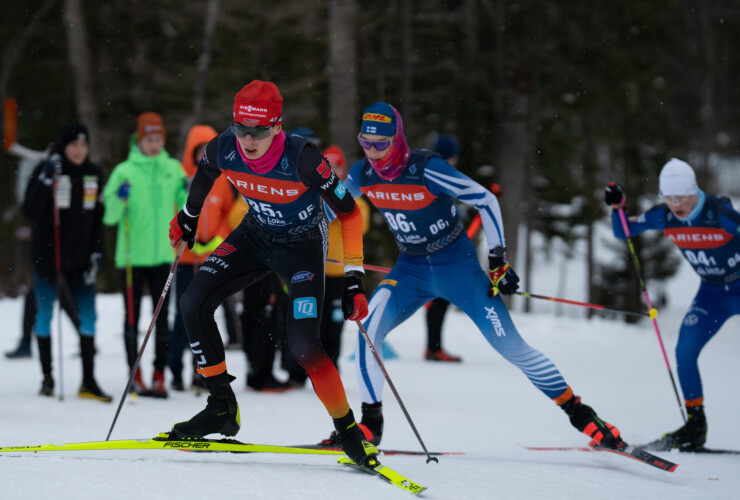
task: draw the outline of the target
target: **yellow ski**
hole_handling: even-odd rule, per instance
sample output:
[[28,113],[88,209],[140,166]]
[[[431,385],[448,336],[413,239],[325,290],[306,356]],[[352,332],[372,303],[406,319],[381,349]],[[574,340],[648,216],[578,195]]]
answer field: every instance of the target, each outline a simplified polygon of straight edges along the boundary
[[340,457],[337,461],[341,464],[349,466],[355,469],[378,477],[388,483],[398,487],[413,494],[419,494],[427,488],[412,481],[386,466],[378,462],[376,466],[372,467],[366,467],[358,465],[347,457]]
[[245,443],[231,439],[222,439],[218,440],[201,438],[193,439],[179,439],[168,433],[160,433],[157,437],[148,439],[137,439],[54,444],[45,444],[21,446],[10,446],[0,447],[0,453],[61,451],[102,450],[127,450],[170,449],[197,452],[256,453],[312,454],[317,455],[344,455],[342,451],[328,450],[317,450],[284,446]]

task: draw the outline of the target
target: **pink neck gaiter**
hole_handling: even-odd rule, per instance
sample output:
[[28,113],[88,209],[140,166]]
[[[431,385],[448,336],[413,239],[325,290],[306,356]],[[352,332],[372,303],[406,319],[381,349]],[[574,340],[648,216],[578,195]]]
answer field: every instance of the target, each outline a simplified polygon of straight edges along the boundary
[[385,180],[393,180],[398,177],[405,167],[407,163],[410,153],[403,129],[403,125],[401,117],[397,110],[393,108],[396,120],[396,133],[392,144],[385,156],[377,160],[367,159],[373,169],[379,176]]
[[274,137],[270,146],[262,157],[252,160],[247,158],[237,140],[237,149],[244,163],[248,166],[255,172],[259,174],[263,174],[269,172],[277,163],[283,152],[286,138],[286,134],[282,130]]

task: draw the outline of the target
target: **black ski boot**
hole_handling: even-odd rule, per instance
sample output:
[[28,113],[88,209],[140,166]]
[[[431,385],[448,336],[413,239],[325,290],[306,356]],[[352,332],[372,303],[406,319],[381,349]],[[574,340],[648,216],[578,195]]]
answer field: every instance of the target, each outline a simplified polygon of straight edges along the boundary
[[621,438],[619,430],[609,423],[602,421],[591,407],[582,403],[580,397],[574,395],[565,403],[560,406],[569,417],[572,425],[577,429],[593,439],[589,445],[596,445],[613,449],[617,449],[622,448],[625,444]]
[[103,392],[97,384],[95,378],[83,381],[78,391],[77,396],[84,399],[91,399],[102,402],[111,402],[113,397]]
[[22,330],[22,335],[18,346],[15,350],[6,352],[5,356],[10,359],[32,358],[31,346],[33,334],[33,330],[35,321],[36,309],[35,295],[32,288],[26,295],[24,300]]
[[39,395],[53,397],[54,395],[54,381],[52,375],[51,337],[39,337],[37,334],[37,344],[39,353],[39,357],[44,377]]
[[[376,446],[380,444],[383,428],[382,402],[372,403],[373,404],[362,403],[362,418],[361,422],[358,426],[364,436],[364,439]],[[341,447],[339,442],[338,431],[331,431],[330,436],[318,443],[318,446],[333,448]]]
[[236,378],[224,373],[219,375],[205,378],[205,384],[209,391],[206,408],[187,421],[176,423],[173,427],[173,431],[178,438],[201,438],[209,434],[218,433],[228,436],[235,436],[240,428],[240,416],[238,404],[234,393],[230,386],[231,381]]
[[707,429],[707,424],[703,406],[694,406],[690,407],[686,407],[688,415],[688,420],[686,424],[678,429],[672,432],[664,434],[659,441],[667,449],[675,448],[687,450],[698,449],[702,448],[706,441]]
[[181,392],[185,390],[181,372],[172,371],[173,377],[170,388],[174,391]]
[[30,341],[31,340],[27,341],[24,337],[20,342],[18,346],[15,350],[6,352],[5,354],[6,358],[13,359],[30,358],[32,357]]
[[94,344],[94,337],[80,335],[80,344],[83,373],[83,380],[78,392],[77,396],[86,399],[91,399],[103,402],[112,402],[112,397],[101,390],[94,377],[94,357],[96,352]]
[[50,374],[46,374],[43,379],[41,388],[38,395],[50,397],[54,397],[54,382],[53,378]]
[[359,465],[372,468],[378,465],[377,457],[378,451],[377,447],[364,439],[363,433],[360,429],[355,420],[351,408],[346,416],[333,420],[336,430],[336,438],[339,446],[347,455],[352,461]]
[[362,418],[359,426],[363,433],[366,440],[377,446],[380,444],[382,436],[384,420],[382,413],[382,402],[372,403],[373,404],[362,403]]
[[275,378],[272,373],[268,373],[267,375],[259,377],[248,373],[246,385],[247,387],[259,392],[272,392],[276,393],[289,391],[294,388],[289,382],[283,382]]

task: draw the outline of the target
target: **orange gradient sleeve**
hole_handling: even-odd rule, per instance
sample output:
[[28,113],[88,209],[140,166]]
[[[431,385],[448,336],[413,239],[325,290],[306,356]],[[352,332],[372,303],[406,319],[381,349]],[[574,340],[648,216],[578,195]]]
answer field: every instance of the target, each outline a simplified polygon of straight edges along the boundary
[[361,211],[356,203],[354,209],[350,212],[338,217],[341,223],[344,258],[344,265],[363,266],[363,219]]

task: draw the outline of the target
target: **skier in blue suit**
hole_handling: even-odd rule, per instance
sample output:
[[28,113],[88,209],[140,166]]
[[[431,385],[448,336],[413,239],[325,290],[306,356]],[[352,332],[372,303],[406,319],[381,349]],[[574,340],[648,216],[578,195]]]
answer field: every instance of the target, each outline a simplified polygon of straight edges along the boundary
[[[384,102],[377,102],[364,111],[358,139],[366,157],[353,165],[346,181],[347,190],[355,197],[365,195],[384,217],[400,251],[400,255],[392,270],[371,295],[369,313],[363,324],[375,346],[379,346],[387,334],[428,301],[440,297],[456,305],[473,320],[490,345],[507,360],[519,368],[539,390],[563,408],[575,427],[603,446],[618,448],[624,445],[617,428],[600,420],[591,407],[582,404],[551,360],[525,342],[519,334],[499,293],[509,295],[517,291],[519,278],[508,265],[499,203],[493,194],[443,160],[434,152],[421,149],[409,149],[404,135],[401,117],[394,107]],[[383,374],[364,341],[360,339],[356,356],[356,370],[362,398],[362,419],[360,425],[367,439],[378,445],[381,439],[383,427],[382,404]],[[490,250],[488,275],[482,270],[473,244],[467,235],[454,203],[456,199],[479,210]],[[332,445],[332,436],[321,444]]]
[[[629,235],[636,235],[651,229],[661,230],[679,249],[701,279],[699,289],[681,325],[676,350],[677,370],[689,418],[685,425],[673,432],[667,433],[651,446],[661,449],[678,448],[689,450],[702,447],[706,441],[707,425],[703,404],[704,396],[698,365],[698,357],[702,349],[730,317],[740,313],[740,216],[733,208],[728,198],[706,194],[698,188],[694,172],[690,165],[678,159],[671,159],[662,169],[659,177],[660,193],[664,201],[637,217],[628,218]],[[625,206],[625,194],[622,185],[610,183],[605,192],[605,202],[613,208],[612,217],[613,232],[617,238],[626,238],[617,209]]]

